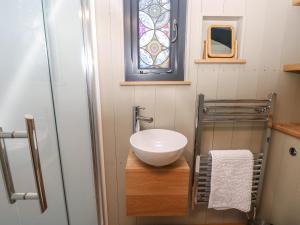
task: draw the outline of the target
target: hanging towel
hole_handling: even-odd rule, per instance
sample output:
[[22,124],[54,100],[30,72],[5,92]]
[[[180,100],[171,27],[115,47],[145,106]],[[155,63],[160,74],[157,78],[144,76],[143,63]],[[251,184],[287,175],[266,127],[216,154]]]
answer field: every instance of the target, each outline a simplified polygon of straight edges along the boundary
[[213,208],[218,210],[222,210],[226,209],[233,208],[240,210],[244,212],[249,212],[251,207],[251,192],[252,188],[253,168],[253,155],[250,150],[211,150],[209,154],[211,155],[212,160],[211,183],[211,189],[209,199],[209,208]]

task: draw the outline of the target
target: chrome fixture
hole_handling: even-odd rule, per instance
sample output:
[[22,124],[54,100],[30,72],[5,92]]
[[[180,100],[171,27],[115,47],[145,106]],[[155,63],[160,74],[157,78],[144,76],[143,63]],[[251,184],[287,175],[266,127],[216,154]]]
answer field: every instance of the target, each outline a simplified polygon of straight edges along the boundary
[[145,107],[135,106],[133,106],[133,133],[135,133],[139,131],[140,131],[140,125],[139,121],[144,121],[148,123],[152,123],[153,121],[153,117],[145,117],[140,115],[140,110],[145,110]]
[[[0,158],[3,174],[4,179],[9,200],[11,204],[15,203],[18,200],[39,200],[40,205],[41,213],[45,212],[47,208],[47,203],[42,172],[41,167],[37,142],[36,131],[35,126],[34,119],[32,115],[25,115],[25,119],[27,128],[27,131],[23,131],[3,132],[0,126]],[[37,193],[26,192],[24,193],[16,193],[15,190],[11,172],[10,169],[7,153],[5,145],[4,139],[14,139],[16,138],[27,138],[28,140],[32,160],[35,179],[36,186],[37,190]]]
[[192,180],[190,187],[190,203],[194,203],[195,208],[201,204],[205,204],[209,201],[211,172],[211,160],[209,156],[210,155],[202,154],[203,150],[201,146],[203,135],[203,131],[205,124],[217,124],[221,125],[225,123],[244,123],[244,125],[250,126],[252,125],[244,122],[261,122],[264,128],[263,137],[264,140],[261,147],[261,152],[254,154],[254,166],[253,171],[252,194],[251,198],[252,202],[253,215],[252,219],[255,220],[256,207],[260,205],[260,202],[265,170],[271,137],[271,131],[270,126],[273,117],[276,98],[276,94],[272,93],[265,99],[222,99],[206,100],[204,95],[200,94],[198,97],[198,112],[196,120],[196,128],[194,154],[191,174]]
[[[198,173],[197,188],[197,196],[195,196],[197,204],[201,203],[205,203],[209,202],[210,188],[211,174],[212,164],[212,160],[210,155],[200,155],[196,160],[198,164],[197,173]],[[257,194],[259,189],[259,185],[262,178],[262,174],[264,155],[263,153],[255,153],[257,154],[253,154],[253,159],[254,163],[253,172],[252,189],[251,196],[252,194],[251,200],[254,205],[257,199]]]

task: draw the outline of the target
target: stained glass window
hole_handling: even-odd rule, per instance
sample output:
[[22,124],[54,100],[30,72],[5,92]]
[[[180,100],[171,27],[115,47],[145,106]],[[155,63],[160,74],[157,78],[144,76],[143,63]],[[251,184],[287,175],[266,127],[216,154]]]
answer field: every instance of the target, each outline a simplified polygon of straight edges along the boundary
[[125,68],[125,81],[168,81],[172,80],[177,81],[184,80],[185,33],[186,9],[188,0],[123,0],[124,18]]
[[170,68],[170,43],[171,45],[170,36],[171,31],[170,18],[170,9],[171,7],[170,0],[139,0],[138,8],[138,42],[139,56],[138,61],[140,69],[166,69]]

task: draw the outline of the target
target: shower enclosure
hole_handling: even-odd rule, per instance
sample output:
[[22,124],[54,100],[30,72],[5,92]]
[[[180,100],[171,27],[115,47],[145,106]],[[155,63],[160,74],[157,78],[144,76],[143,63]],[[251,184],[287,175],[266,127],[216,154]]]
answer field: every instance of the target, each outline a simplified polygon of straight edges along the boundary
[[11,225],[98,225],[103,224],[103,215],[102,210],[100,170],[97,137],[97,128],[92,84],[94,72],[92,62],[92,46],[90,42],[89,1],[81,0],[11,0],[2,2],[0,9],[0,141],[0,224]]

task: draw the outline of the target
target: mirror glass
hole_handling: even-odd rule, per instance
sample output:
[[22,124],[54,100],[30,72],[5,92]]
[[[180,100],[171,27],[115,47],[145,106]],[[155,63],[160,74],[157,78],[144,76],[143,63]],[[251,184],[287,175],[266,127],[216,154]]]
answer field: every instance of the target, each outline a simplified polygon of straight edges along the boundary
[[210,27],[210,38],[209,55],[212,57],[232,57],[233,55],[233,31],[232,27],[228,26],[219,27],[215,26]]

